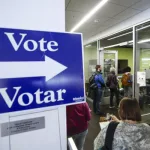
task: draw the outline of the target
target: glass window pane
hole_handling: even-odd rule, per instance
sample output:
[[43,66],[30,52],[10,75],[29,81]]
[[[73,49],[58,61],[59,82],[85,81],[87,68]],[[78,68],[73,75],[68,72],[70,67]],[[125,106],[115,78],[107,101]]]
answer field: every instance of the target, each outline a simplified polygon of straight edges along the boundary
[[[138,98],[140,105],[143,109],[143,114],[150,113],[150,22],[148,22],[143,24],[142,24],[136,27],[136,64],[135,72],[139,72],[140,73],[136,73],[135,78],[135,94],[136,98]],[[150,123],[150,115],[143,117],[144,121],[145,121],[148,123]]]

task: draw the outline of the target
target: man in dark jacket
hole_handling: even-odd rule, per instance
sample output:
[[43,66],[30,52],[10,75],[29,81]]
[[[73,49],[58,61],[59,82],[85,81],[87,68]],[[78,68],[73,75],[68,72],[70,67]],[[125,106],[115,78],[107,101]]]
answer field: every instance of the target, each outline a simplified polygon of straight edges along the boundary
[[110,89],[110,107],[108,108],[114,108],[113,98],[115,94],[117,106],[118,108],[119,103],[119,96],[118,87],[118,83],[117,76],[115,74],[115,69],[116,68],[112,67],[110,69],[110,74],[108,75],[106,84]]

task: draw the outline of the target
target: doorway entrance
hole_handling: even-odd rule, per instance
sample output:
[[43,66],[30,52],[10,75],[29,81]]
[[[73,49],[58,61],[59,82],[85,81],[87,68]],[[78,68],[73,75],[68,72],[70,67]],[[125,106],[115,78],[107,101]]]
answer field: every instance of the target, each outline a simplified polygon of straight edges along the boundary
[[[118,73],[118,51],[114,50],[99,50],[99,63],[102,67],[102,69],[103,77],[106,84],[107,77],[110,72],[110,68],[113,67],[116,69],[116,73]],[[109,104],[109,100],[110,92],[109,88],[106,87],[104,91],[102,104]]]

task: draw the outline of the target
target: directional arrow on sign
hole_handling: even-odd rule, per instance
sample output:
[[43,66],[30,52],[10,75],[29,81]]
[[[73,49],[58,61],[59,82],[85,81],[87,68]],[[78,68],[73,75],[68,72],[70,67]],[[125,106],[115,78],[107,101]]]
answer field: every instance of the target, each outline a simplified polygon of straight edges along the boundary
[[0,62],[0,79],[9,78],[15,78],[32,77],[38,77],[45,76],[46,81],[50,80],[51,79],[66,69],[67,69],[67,67],[50,58],[46,56],[45,57],[45,61],[32,61],[14,62]]

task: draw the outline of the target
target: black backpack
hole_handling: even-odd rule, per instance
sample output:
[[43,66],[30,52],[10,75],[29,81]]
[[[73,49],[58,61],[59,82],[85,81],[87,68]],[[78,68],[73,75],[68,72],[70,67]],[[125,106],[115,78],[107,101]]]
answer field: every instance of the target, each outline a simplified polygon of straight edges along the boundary
[[113,121],[109,123],[108,128],[106,132],[105,143],[103,147],[99,149],[102,150],[112,150],[112,146],[114,135],[116,129],[118,124],[120,123],[118,122]]
[[95,81],[95,76],[98,74],[95,73],[93,74],[92,75],[89,79],[89,87],[92,89],[96,89],[97,87],[97,85]]
[[[95,81],[95,77],[97,74],[98,73],[94,73],[89,79],[89,87],[92,89],[97,89],[98,87]],[[106,84],[104,84],[99,81],[99,83],[100,83],[102,88],[107,86],[104,85]]]

